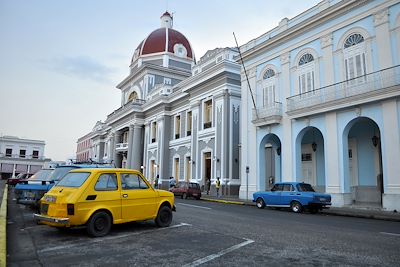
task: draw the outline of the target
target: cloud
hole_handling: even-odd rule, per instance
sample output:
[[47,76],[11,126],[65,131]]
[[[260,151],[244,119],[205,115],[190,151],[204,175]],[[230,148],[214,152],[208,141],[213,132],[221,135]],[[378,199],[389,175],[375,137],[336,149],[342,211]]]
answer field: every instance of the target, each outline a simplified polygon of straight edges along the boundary
[[43,64],[46,69],[54,72],[69,76],[76,77],[80,79],[91,80],[102,83],[112,83],[110,76],[117,71],[114,68],[106,66],[95,60],[91,58],[84,56],[78,56],[76,57],[70,57],[54,58],[50,60],[42,61]]

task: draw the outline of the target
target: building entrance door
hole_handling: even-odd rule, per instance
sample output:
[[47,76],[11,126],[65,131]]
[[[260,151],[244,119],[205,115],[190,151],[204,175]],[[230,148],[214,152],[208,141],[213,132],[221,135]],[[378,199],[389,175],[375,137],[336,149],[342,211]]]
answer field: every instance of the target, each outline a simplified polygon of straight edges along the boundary
[[206,152],[208,153],[204,153],[204,184],[207,185],[207,181],[209,178],[211,182],[211,152]]

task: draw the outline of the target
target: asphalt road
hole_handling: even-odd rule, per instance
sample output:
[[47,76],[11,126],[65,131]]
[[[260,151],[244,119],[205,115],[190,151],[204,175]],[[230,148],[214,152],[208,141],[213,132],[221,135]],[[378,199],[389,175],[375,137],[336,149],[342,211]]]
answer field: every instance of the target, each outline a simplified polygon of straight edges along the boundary
[[7,239],[7,266],[185,266],[299,266],[400,266],[400,223],[367,219],[308,214],[296,214],[286,211],[267,209],[262,210],[249,206],[232,205],[192,200],[176,200],[177,211],[174,215],[172,226],[167,228],[157,228],[153,222],[133,223],[115,226],[107,237],[93,238],[87,236],[85,229],[75,229],[63,231],[34,223],[31,211],[9,199]]

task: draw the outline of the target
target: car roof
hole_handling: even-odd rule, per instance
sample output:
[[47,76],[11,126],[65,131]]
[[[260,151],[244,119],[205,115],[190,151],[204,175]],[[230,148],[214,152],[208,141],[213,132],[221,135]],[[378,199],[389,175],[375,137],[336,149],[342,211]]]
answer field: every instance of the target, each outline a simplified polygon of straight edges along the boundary
[[73,170],[69,171],[72,172],[124,172],[137,173],[141,173],[137,170],[120,168],[111,168],[113,167],[105,168],[106,167],[100,168],[88,168],[80,167],[82,168],[77,168]]
[[274,184],[290,184],[294,185],[301,184],[307,184],[309,183],[301,182],[277,182]]

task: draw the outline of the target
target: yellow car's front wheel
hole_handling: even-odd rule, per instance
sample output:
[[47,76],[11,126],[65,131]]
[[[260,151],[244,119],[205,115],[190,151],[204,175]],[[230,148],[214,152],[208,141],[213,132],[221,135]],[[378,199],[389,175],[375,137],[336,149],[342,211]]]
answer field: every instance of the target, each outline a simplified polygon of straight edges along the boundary
[[159,210],[156,218],[155,221],[158,227],[167,227],[171,224],[172,220],[172,211],[170,207],[166,206],[162,206]]

